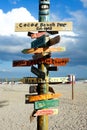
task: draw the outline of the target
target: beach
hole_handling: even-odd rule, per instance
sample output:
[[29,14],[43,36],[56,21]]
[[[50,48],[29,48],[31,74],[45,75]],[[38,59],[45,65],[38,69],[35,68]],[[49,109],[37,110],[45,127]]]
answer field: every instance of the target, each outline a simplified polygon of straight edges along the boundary
[[[71,84],[63,84],[49,85],[54,89],[55,93],[61,93],[62,95],[63,96],[59,97],[59,106],[55,108],[58,108],[58,114],[56,115],[49,115],[49,130],[87,130],[87,83],[81,82],[76,82],[74,85],[74,98],[72,101],[72,88]],[[37,117],[34,117],[34,118],[30,124],[30,117],[34,109],[34,104],[25,104],[25,95],[28,94],[29,94],[29,89],[30,85],[28,84],[12,84],[14,85],[8,84],[0,84],[0,130],[37,130]]]

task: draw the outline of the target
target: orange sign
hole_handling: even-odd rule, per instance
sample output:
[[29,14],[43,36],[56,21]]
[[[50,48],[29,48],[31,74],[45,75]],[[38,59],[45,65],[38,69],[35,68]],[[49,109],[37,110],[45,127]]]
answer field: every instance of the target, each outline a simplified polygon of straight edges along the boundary
[[41,63],[45,64],[49,64],[47,65],[53,64],[55,66],[65,66],[68,61],[69,63],[69,58],[39,58],[41,59],[33,60],[23,60],[13,61],[13,67],[22,66],[30,66],[36,64],[43,64]]
[[36,111],[37,112],[33,115],[35,116],[48,115],[53,115],[51,114],[55,115],[53,114],[58,114],[58,109],[44,109],[40,110]]
[[65,47],[64,47],[50,48],[47,47],[43,48],[36,48],[26,49],[22,50],[22,53],[27,54],[32,53],[30,54],[38,53],[42,53],[46,52],[44,53],[56,52],[60,52],[65,51]]
[[62,94],[58,93],[55,94],[53,93],[49,94],[45,94],[39,95],[29,96],[28,100],[29,98],[29,102],[33,102],[36,101],[49,99],[56,98],[60,97]]

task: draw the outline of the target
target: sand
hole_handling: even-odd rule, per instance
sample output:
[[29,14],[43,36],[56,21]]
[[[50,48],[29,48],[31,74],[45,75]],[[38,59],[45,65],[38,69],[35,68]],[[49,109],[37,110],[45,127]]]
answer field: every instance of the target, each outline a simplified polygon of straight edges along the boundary
[[[59,106],[55,108],[58,108],[59,112],[57,115],[50,115],[49,118],[49,130],[87,130],[87,83],[80,82],[76,82],[76,83],[74,86],[74,98],[72,101],[72,88],[70,84],[53,85],[49,85],[54,88],[55,93],[61,93],[62,95],[59,99]],[[36,116],[30,124],[30,116],[34,109],[33,104],[25,104],[25,94],[29,94],[29,89],[30,85],[25,84],[27,85],[22,84],[18,85],[6,85],[0,84],[0,130],[37,130],[37,120]]]

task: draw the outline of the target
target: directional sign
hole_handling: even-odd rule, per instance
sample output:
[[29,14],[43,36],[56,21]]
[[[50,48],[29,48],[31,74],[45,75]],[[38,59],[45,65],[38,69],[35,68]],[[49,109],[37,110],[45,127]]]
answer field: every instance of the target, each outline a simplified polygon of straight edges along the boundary
[[26,49],[22,50],[22,53],[26,54],[30,54],[29,53],[31,54],[40,53],[45,53],[56,52],[60,52],[65,51],[65,47],[61,47],[53,48],[46,47],[44,48],[36,48]]
[[29,36],[33,39],[34,38],[38,38],[46,34],[46,32],[40,32],[36,33],[28,32],[28,36]]
[[50,100],[46,100],[38,101],[34,103],[34,109],[37,109],[35,110],[39,109],[43,109],[51,107],[55,107],[59,105],[59,100],[57,99],[54,99]]
[[[29,93],[37,93],[37,86],[35,85],[36,86],[33,85],[29,87]],[[53,88],[49,86],[49,92],[54,93],[55,93],[54,89]]]
[[46,45],[46,44],[49,40],[49,36],[44,35],[38,38],[32,42],[31,43],[31,48],[35,48],[43,46],[44,48]]
[[65,83],[69,83],[70,81],[69,82],[69,77],[68,76],[66,77],[50,77],[49,80],[49,85],[51,83],[52,84]]
[[37,67],[32,66],[31,68],[31,72],[37,75],[39,79],[40,78],[45,79],[45,73],[36,68]]
[[72,22],[30,22],[26,23],[16,23],[15,26],[15,31],[18,32],[22,32],[37,31],[71,31],[72,29]]
[[24,77],[22,80],[23,83],[28,84],[35,84],[42,83],[46,83],[46,81],[41,78],[31,77]]
[[50,93],[52,94],[46,94],[38,95],[30,96],[32,95],[29,96],[28,94],[26,98],[30,101],[28,102],[32,102],[36,101],[49,99],[56,98],[60,97],[62,95],[59,93],[55,93],[57,94]]
[[[51,77],[45,80],[41,79],[42,78],[30,77],[24,77],[22,80],[23,83],[32,84],[45,83],[53,84],[66,83],[70,83],[69,77],[68,76],[66,77]],[[53,91],[53,89],[52,91],[50,87],[49,86],[50,91],[49,89],[50,92]]]
[[42,63],[50,65],[53,64],[55,66],[65,66],[68,61],[69,63],[69,58],[41,58],[37,60],[23,60],[13,61],[13,67],[22,66],[20,67],[24,66],[22,67],[27,66],[31,66],[37,64],[42,64]]
[[41,110],[37,110],[37,112],[33,115],[36,116],[47,115],[51,115],[58,114],[58,109],[43,109]]
[[55,44],[60,42],[60,36],[58,35],[59,36],[55,36],[55,37],[50,39],[47,44],[49,46],[55,45]]

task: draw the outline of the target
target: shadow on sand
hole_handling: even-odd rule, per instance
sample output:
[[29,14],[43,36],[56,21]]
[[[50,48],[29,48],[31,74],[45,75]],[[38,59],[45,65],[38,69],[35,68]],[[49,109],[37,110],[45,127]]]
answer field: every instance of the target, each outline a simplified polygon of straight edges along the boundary
[[7,100],[3,101],[0,101],[0,108],[5,107],[3,106],[8,106],[9,104]]

